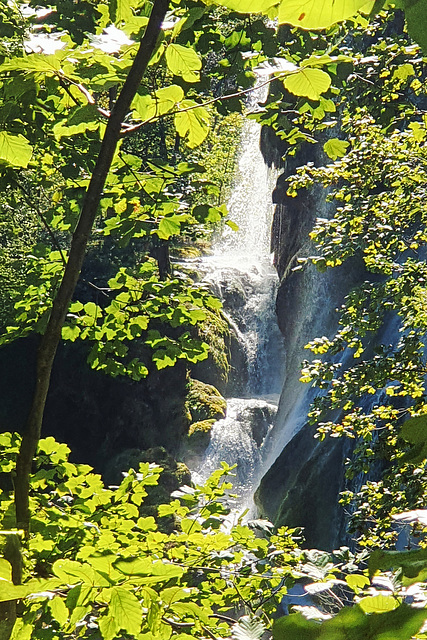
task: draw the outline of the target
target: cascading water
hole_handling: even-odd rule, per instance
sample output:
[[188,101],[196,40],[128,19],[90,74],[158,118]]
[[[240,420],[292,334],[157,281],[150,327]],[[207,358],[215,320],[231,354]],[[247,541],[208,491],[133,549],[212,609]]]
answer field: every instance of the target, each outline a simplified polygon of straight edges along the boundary
[[[204,278],[223,301],[225,312],[239,344],[240,364],[232,363],[230,390],[234,397],[227,397],[227,417],[213,425],[210,443],[203,457],[196,466],[190,463],[195,481],[202,482],[224,461],[230,464],[237,464],[234,489],[241,497],[240,506],[250,505],[253,492],[262,474],[262,461],[265,456],[266,437],[272,427],[281,388],[284,359],[283,340],[278,328],[274,309],[277,290],[277,276],[270,259],[270,231],[273,208],[271,195],[278,175],[267,168],[259,148],[260,127],[255,121],[247,120],[243,123],[237,172],[228,205],[230,218],[240,226],[238,233],[226,227],[213,246],[213,254],[205,257],[199,267],[204,274]],[[258,90],[253,97],[254,102],[263,99]]]

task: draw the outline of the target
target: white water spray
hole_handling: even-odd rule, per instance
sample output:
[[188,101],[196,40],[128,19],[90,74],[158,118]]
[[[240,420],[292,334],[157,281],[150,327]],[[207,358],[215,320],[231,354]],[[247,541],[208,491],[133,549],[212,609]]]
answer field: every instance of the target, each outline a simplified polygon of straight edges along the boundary
[[[255,121],[245,120],[242,129],[239,160],[231,195],[228,202],[229,217],[239,225],[238,233],[226,228],[213,247],[213,255],[204,258],[200,267],[205,274],[205,279],[223,300],[225,312],[239,342],[245,365],[231,372],[233,390],[238,389],[240,397],[227,398],[227,417],[213,425],[210,444],[197,465],[191,465],[195,482],[203,482],[223,461],[237,465],[234,489],[241,496],[240,507],[251,506],[253,492],[264,471],[265,445],[267,436],[272,427],[282,384],[284,361],[283,340],[278,328],[274,311],[277,288],[277,276],[270,259],[270,231],[273,212],[272,193],[278,174],[267,169],[259,147],[260,127]],[[263,99],[259,93],[254,96],[254,101]]]

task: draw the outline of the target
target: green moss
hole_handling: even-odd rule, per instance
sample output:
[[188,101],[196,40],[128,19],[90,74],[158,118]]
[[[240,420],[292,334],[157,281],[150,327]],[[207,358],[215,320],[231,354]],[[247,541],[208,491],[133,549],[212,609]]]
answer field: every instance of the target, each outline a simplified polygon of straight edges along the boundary
[[191,422],[190,431],[194,423],[201,424],[205,422],[214,422],[219,419],[224,418],[226,414],[226,401],[214,386],[202,382],[198,380],[189,379],[189,389],[186,401],[186,406],[191,416]]
[[193,436],[197,437],[204,436],[208,433],[210,437],[211,428],[212,430],[213,424],[217,421],[214,419],[205,420],[196,422],[191,424],[188,432],[189,437]]
[[209,444],[211,435],[211,429],[217,420],[225,417],[226,413],[226,401],[214,386],[190,378],[188,385],[188,392],[186,402],[186,408],[191,417],[191,423],[189,427],[187,436],[182,443],[181,454],[186,461],[190,461],[195,458],[203,454]]
[[207,364],[214,371],[213,375],[208,378],[215,382],[218,386],[222,387],[227,383],[230,366],[230,351],[231,335],[229,325],[224,315],[221,311],[213,311],[205,309],[206,315],[206,319],[198,325],[197,329],[198,337],[209,345],[209,359],[202,365],[205,369]]
[[184,245],[175,246],[172,251],[174,255],[181,259],[190,259],[200,257],[201,253],[200,249],[196,246],[188,244],[182,244]]
[[210,442],[212,428],[216,421],[215,419],[205,419],[191,424],[188,433],[187,437],[183,444],[182,453],[185,459],[190,460],[195,457],[201,456],[208,446]]

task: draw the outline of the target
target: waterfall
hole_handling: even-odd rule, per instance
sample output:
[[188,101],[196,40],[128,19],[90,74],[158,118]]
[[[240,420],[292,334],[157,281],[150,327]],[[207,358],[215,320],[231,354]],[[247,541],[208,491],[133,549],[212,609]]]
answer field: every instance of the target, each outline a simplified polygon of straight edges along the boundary
[[[256,122],[246,119],[242,127],[238,164],[228,204],[230,218],[240,226],[238,233],[225,227],[220,236],[213,244],[212,255],[203,258],[199,266],[205,280],[223,301],[225,314],[238,341],[240,354],[239,363],[232,363],[228,396],[226,418],[216,422],[212,429],[210,443],[198,465],[190,464],[193,477],[196,482],[203,482],[223,461],[237,465],[234,489],[241,497],[240,508],[251,504],[253,492],[262,475],[262,464],[266,454],[265,445],[273,424],[282,383],[284,363],[283,339],[278,328],[274,309],[277,290],[277,276],[270,257],[270,231],[273,212],[272,193],[278,174],[267,168],[259,148],[260,126]],[[258,101],[263,98],[258,91],[251,100]]]

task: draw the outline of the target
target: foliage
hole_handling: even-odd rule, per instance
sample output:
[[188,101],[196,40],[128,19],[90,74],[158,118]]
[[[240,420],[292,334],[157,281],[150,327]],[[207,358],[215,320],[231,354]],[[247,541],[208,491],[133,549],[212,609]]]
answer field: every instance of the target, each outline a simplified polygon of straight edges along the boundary
[[[402,639],[416,633],[427,616],[425,611],[400,604],[403,596],[399,589],[386,597],[370,586],[368,578],[357,571],[352,555],[344,548],[333,556],[316,550],[303,552],[297,549],[294,531],[283,528],[273,535],[268,522],[254,521],[244,525],[239,518],[230,524],[229,509],[232,469],[225,464],[208,479],[204,486],[184,487],[174,493],[172,502],[158,506],[159,518],[143,515],[146,493],[157,484],[161,467],[141,462],[138,471],[130,469],[118,487],[106,487],[89,466],[71,463],[68,459],[69,448],[49,437],[40,441],[37,463],[31,483],[32,528],[25,553],[22,586],[12,584],[9,561],[3,559],[0,564],[1,577],[0,601],[21,599],[25,604],[13,630],[12,638],[53,638],[100,637],[109,640],[128,634],[136,638],[185,638],[232,637],[236,640],[256,640],[271,627],[282,598],[296,578],[309,578],[308,591],[340,599],[332,590],[344,584],[348,597],[355,594],[360,606],[345,609],[319,626],[295,613],[274,623],[272,636],[281,640],[297,629],[316,639],[336,628],[370,631],[368,637],[377,638],[380,629],[398,629]],[[8,474],[14,467],[20,439],[16,434],[5,433],[0,436],[2,474]],[[14,521],[12,493],[4,490],[0,502],[2,533],[6,538]],[[397,567],[401,559],[373,560],[372,575],[383,567]],[[169,534],[158,528],[163,520],[173,517],[175,526]],[[247,611],[237,622],[229,612]],[[260,538],[253,532],[256,527],[264,528]],[[314,615],[322,615],[321,608]]]
[[340,613],[320,625],[313,621],[307,619],[301,614],[293,615],[287,618],[281,618],[275,625],[273,636],[274,640],[283,640],[294,637],[304,638],[304,640],[314,640],[318,638],[331,638],[332,636],[338,640],[343,640],[350,637],[357,638],[369,638],[369,640],[379,640],[389,634],[397,640],[411,640],[420,629],[425,618],[424,610],[417,610],[405,605],[401,605],[392,611],[371,616],[367,616],[361,608],[357,606],[341,609]]
[[[193,363],[207,357],[207,345],[197,339],[196,326],[219,308],[219,301],[189,279],[171,274],[169,243],[199,233],[200,225],[227,220],[227,209],[206,190],[204,203],[180,191],[189,174],[202,173],[193,161],[176,161],[182,141],[191,151],[207,140],[210,122],[218,112],[240,111],[258,64],[279,64],[270,74],[278,79],[263,111],[253,117],[273,127],[291,147],[336,124],[325,119],[339,107],[335,83],[345,85],[349,78],[347,65],[357,66],[364,58],[340,52],[342,29],[331,25],[350,17],[365,3],[358,0],[315,2],[257,0],[224,2],[233,10],[259,12],[307,30],[333,26],[323,35],[287,30],[292,37],[284,46],[277,43],[271,23],[193,2],[171,4],[170,21],[165,20],[166,5],[123,0],[100,5],[89,0],[75,4],[57,2],[44,20],[35,15],[26,20],[12,2],[1,8],[2,40],[0,74],[0,177],[14,186],[12,198],[29,183],[32,207],[46,230],[28,257],[28,272],[16,289],[16,313],[4,341],[35,330],[43,334],[37,382],[45,388],[35,394],[36,415],[31,414],[21,447],[17,435],[3,434],[1,468],[8,475],[17,463],[16,496],[26,494],[53,359],[60,333],[67,340],[85,339],[94,343],[89,358],[92,365],[115,375],[146,376],[152,363],[159,369],[183,359]],[[68,448],[48,438],[41,443],[30,490],[31,532],[27,528],[25,499],[17,518],[27,533],[23,582],[17,576],[19,561],[1,559],[1,602],[26,601],[13,632],[16,639],[102,636],[106,640],[127,634],[137,638],[210,637],[258,638],[268,627],[291,578],[309,575],[317,585],[312,592],[331,591],[339,583],[344,562],[334,565],[327,556],[297,552],[289,530],[258,537],[240,521],[226,529],[225,493],[231,486],[221,480],[231,472],[225,465],[202,487],[184,487],[171,504],[159,506],[159,517],[176,518],[176,530],[162,534],[154,518],[140,514],[147,487],[155,483],[160,470],[146,463],[128,473],[118,488],[106,488],[89,467],[68,462]],[[426,372],[421,340],[425,329],[425,264],[417,254],[424,242],[425,124],[416,99],[412,100],[416,119],[408,127],[402,112],[399,132],[387,131],[363,114],[355,121],[348,116],[350,140],[330,139],[324,148],[331,158],[343,158],[332,168],[303,170],[289,191],[319,181],[328,186],[338,183],[334,198],[341,204],[335,220],[319,222],[312,236],[324,253],[313,260],[320,267],[337,265],[357,252],[379,279],[352,293],[342,313],[342,330],[332,339],[319,339],[310,346],[314,352],[336,355],[348,345],[358,362],[339,376],[339,361],[308,363],[303,376],[325,390],[310,414],[322,433],[357,435],[359,455],[349,473],[364,471],[378,450],[389,466],[381,482],[366,484],[355,497],[354,527],[365,528],[372,515],[377,519],[367,545],[390,540],[390,514],[404,507],[420,506],[424,496],[424,441],[412,421],[402,432],[395,426],[403,415],[425,415],[423,377]],[[364,592],[365,580],[345,581],[358,604],[317,625],[296,614],[274,626],[277,639],[301,632],[308,638],[352,633],[378,639],[385,631],[403,639],[418,632],[426,614],[405,606],[401,589],[388,596]],[[74,290],[89,240],[107,253],[111,246],[138,248],[140,257],[90,285],[97,297]],[[403,90],[409,98],[421,93],[423,78],[417,57],[400,64],[398,45],[387,94],[377,107],[386,119],[390,102]],[[403,328],[399,344],[381,346],[370,361],[362,362],[368,334],[377,331],[386,313],[394,313]],[[155,158],[123,141],[149,124],[164,122],[158,129],[165,155]],[[415,557],[372,556],[371,572],[397,567],[406,577],[418,567],[421,576],[425,560],[422,552]],[[146,37],[155,8],[160,16],[140,71],[144,78],[127,93],[136,64],[136,42]],[[6,490],[1,495],[4,538],[18,540],[13,494]],[[425,0],[403,2],[410,30],[425,44],[419,28]],[[361,394],[374,395],[383,389],[385,395],[369,413],[357,399]],[[251,615],[235,623],[227,614],[245,606]],[[342,423],[330,421],[330,410],[342,409]],[[390,50],[378,44],[378,58],[387,59]],[[171,154],[164,130],[176,141]],[[363,29],[369,22],[360,16],[353,19]],[[47,43],[56,44],[52,53],[43,50]],[[371,2],[374,12],[385,4]],[[32,27],[40,26],[38,42]]]
[[[412,123],[408,129],[387,134],[362,111],[350,122],[352,150],[332,166],[323,168],[305,167],[291,183],[290,194],[296,194],[295,189],[318,181],[327,186],[339,183],[329,197],[338,204],[335,216],[331,220],[319,219],[311,235],[321,254],[310,259],[321,269],[338,266],[354,256],[360,256],[368,272],[378,274],[350,293],[340,312],[340,329],[333,338],[317,338],[307,346],[313,353],[328,356],[303,364],[302,379],[325,391],[314,400],[309,416],[322,439],[329,433],[335,436],[345,435],[356,439],[355,455],[347,470],[349,479],[369,472],[373,460],[380,461],[385,469],[381,482],[369,479],[361,488],[345,493],[345,503],[353,506],[351,532],[358,532],[360,544],[376,545],[380,540],[392,542],[398,532],[390,530],[392,513],[423,504],[425,499],[425,472],[424,437],[414,421],[401,429],[401,420],[410,415],[425,413],[424,382],[425,369],[424,336],[426,328],[424,306],[425,262],[423,256],[425,240],[425,126],[423,121]],[[399,329],[401,337],[392,344],[387,343],[381,332],[385,322],[391,322]],[[372,352],[372,338],[378,335],[379,339]],[[353,365],[347,358],[348,348],[353,355]],[[331,412],[338,410],[338,418],[331,418]]]
[[22,193],[5,186],[4,192],[1,199],[2,219],[0,230],[0,331],[4,331],[8,322],[13,315],[13,302],[19,295],[25,281],[28,254],[42,234],[39,228],[37,219]]
[[[230,527],[224,526],[229,510],[225,500],[231,485],[227,479],[232,470],[225,465],[212,475],[204,487],[184,487],[175,493],[173,502],[158,507],[160,519],[174,517],[177,528],[170,534],[161,533],[154,518],[139,515],[148,488],[156,484],[161,468],[142,462],[138,471],[129,470],[119,487],[107,488],[89,466],[69,463],[69,448],[49,437],[39,442],[38,467],[33,476],[31,488],[32,528],[26,553],[23,586],[14,586],[6,575],[0,593],[0,599],[27,598],[23,616],[16,624],[13,637],[41,638],[100,637],[111,640],[126,633],[138,638],[158,638],[183,637],[202,637],[214,633],[218,637],[228,637],[234,620],[226,616],[232,608],[247,607],[250,616],[259,610],[266,624],[285,590],[285,578],[290,576],[297,561],[292,532],[283,529],[273,536],[258,538],[250,527],[238,521]],[[3,473],[12,470],[20,438],[11,434],[1,434],[1,469]],[[12,524],[13,496],[4,491],[1,500],[2,527],[5,531]],[[4,559],[1,566],[3,574],[10,570]]]

